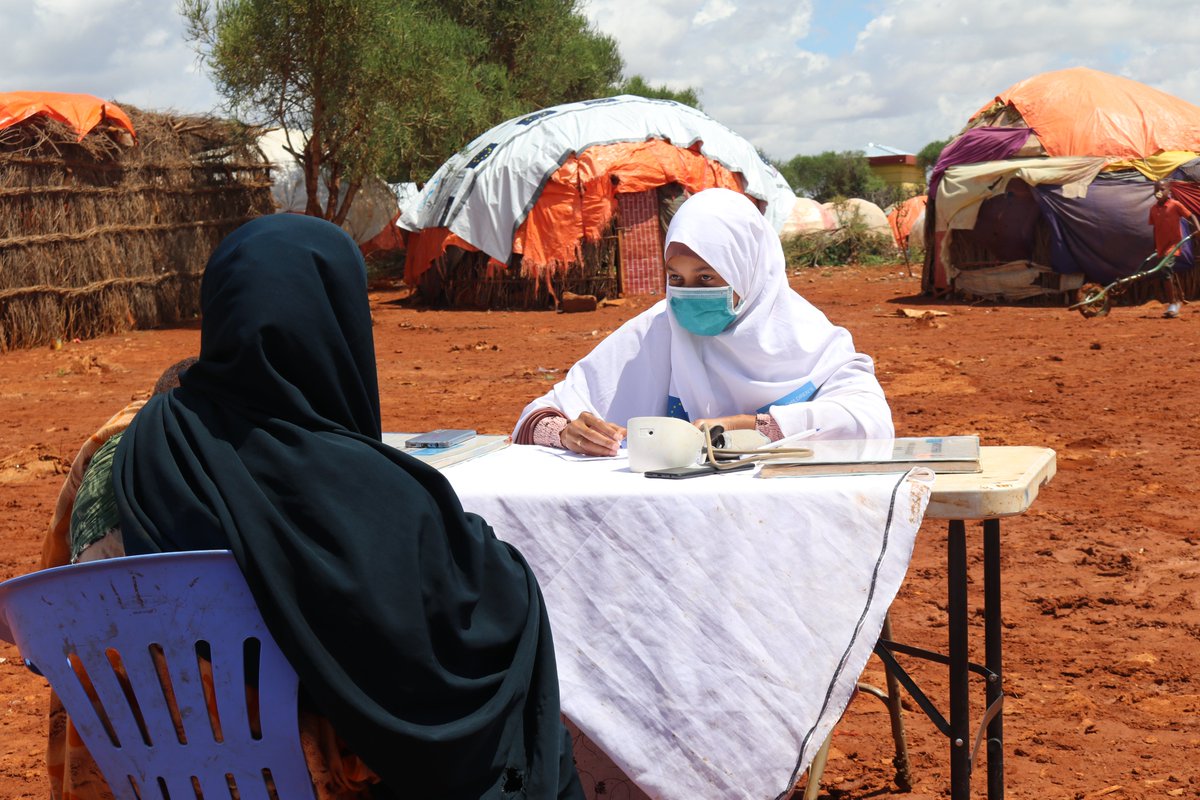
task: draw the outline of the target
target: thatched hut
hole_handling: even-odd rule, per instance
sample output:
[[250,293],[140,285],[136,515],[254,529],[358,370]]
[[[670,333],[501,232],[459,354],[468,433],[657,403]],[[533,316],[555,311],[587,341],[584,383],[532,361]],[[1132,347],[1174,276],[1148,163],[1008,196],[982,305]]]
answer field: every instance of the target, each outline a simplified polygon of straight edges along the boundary
[[101,104],[98,125],[79,131],[73,119],[41,112],[0,130],[0,351],[171,323],[192,318],[199,312],[199,282],[207,257],[222,238],[245,221],[273,211],[269,165],[255,146],[254,133],[225,120],[128,110],[127,117],[110,104]]

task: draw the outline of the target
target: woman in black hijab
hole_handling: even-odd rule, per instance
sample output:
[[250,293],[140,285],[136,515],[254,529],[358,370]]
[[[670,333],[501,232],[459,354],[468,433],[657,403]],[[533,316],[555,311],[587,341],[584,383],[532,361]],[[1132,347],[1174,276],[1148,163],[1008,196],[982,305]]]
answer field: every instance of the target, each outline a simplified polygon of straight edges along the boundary
[[557,677],[549,624],[535,577],[517,550],[496,538],[484,520],[465,512],[441,473],[381,443],[380,407],[364,265],[353,240],[331,223],[292,214],[252,220],[221,242],[207,265],[202,286],[203,321],[200,356],[173,392],[151,399],[136,417],[117,447],[112,475],[126,553],[231,548],[275,637],[298,673],[305,694],[351,749],[381,778],[376,798],[582,798],[559,708]]

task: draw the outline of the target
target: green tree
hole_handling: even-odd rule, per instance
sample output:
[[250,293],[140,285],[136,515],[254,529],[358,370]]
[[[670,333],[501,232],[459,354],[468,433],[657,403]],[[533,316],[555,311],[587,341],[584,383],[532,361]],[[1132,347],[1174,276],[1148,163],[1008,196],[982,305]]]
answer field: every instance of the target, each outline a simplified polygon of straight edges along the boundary
[[654,86],[647,83],[641,75],[634,75],[615,85],[610,91],[611,95],[625,94],[654,99],[663,99],[672,100],[697,109],[702,109],[697,92],[694,88],[690,87],[680,90],[673,90],[664,85]]
[[888,186],[871,171],[865,154],[860,151],[839,152],[827,151],[816,156],[798,155],[778,167],[795,192],[823,203],[841,199],[854,197],[867,199],[887,193]]
[[[614,40],[590,29],[577,0],[285,0],[179,0],[188,35],[208,68],[231,113],[251,123],[307,132],[306,140],[293,142],[292,151],[304,170],[308,195],[307,213],[342,223],[364,179],[378,175],[392,181],[423,180],[474,135],[503,120],[548,105],[606,95],[621,74],[622,64]],[[324,205],[318,198],[322,182],[329,193]]]
[[927,171],[934,167],[942,151],[949,143],[952,139],[948,138],[941,140],[936,140],[925,145],[917,154],[917,164],[923,169]]
[[425,6],[443,13],[459,27],[472,33],[478,39],[472,62],[477,66],[496,65],[502,70],[505,96],[497,122],[522,113],[567,101],[588,99],[605,94],[606,87],[619,80],[623,66],[615,40],[594,30],[581,11],[581,0],[425,0]]

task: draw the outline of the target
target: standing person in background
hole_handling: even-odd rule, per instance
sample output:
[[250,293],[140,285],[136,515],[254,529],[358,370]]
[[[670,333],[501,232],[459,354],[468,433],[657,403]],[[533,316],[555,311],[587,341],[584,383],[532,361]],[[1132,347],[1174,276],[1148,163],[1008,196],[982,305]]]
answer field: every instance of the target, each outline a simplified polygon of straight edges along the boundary
[[[1171,255],[1175,247],[1181,242],[1185,235],[1183,222],[1187,221],[1191,227],[1190,234],[1200,233],[1200,222],[1183,204],[1172,198],[1169,185],[1164,181],[1155,181],[1155,204],[1151,207],[1149,215],[1149,224],[1153,227],[1156,252],[1160,260],[1171,256],[1173,264],[1177,259],[1179,254]],[[1174,318],[1178,317],[1183,296],[1178,283],[1178,279],[1172,270],[1164,281],[1168,304],[1163,316],[1167,318]]]
[[709,189],[688,197],[671,221],[665,247],[667,298],[621,326],[569,370],[563,381],[524,408],[514,431],[515,443],[554,446],[591,456],[616,455],[628,419],[640,416],[672,416],[729,430],[756,429],[772,440],[803,433],[817,439],[890,438],[894,435],[891,413],[868,356],[855,351],[850,332],[835,325],[789,286],[780,238],[750,198],[728,189]]

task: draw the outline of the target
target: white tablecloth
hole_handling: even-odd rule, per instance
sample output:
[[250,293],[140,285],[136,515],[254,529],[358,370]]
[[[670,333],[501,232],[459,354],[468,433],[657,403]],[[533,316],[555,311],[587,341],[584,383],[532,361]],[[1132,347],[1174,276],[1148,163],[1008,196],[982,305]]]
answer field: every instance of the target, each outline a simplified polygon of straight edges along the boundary
[[891,475],[760,479],[747,472],[682,480],[649,479],[629,471],[626,458],[584,459],[543,447],[513,446],[445,470],[467,510],[479,514],[524,554],[540,580],[552,624],[564,713],[652,798],[774,798],[789,791],[843,711],[905,573],[934,478],[926,469]]

